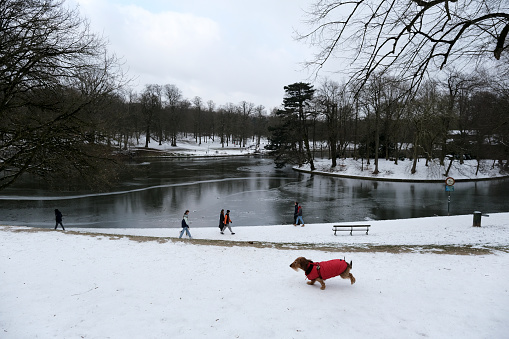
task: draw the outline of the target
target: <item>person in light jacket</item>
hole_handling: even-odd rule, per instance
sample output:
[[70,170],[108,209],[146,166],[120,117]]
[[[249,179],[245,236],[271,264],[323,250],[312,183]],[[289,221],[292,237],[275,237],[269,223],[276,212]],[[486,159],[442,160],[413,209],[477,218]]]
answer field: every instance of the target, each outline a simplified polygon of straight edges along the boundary
[[179,239],[180,237],[181,239],[185,231],[187,235],[187,236],[192,239],[191,232],[190,234],[189,227],[189,222],[188,220],[189,210],[186,210],[183,217],[182,222],[182,230],[180,233]]

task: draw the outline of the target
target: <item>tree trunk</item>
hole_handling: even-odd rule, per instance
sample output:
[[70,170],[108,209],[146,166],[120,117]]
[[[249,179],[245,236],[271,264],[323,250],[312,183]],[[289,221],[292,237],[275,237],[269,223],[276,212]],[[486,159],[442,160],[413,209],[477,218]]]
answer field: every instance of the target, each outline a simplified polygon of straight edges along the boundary
[[373,172],[373,174],[378,174],[379,172],[378,165],[379,151],[378,153],[380,143],[379,136],[379,114],[377,111],[375,114],[375,151],[375,168]]
[[450,162],[448,167],[444,175],[446,176],[444,177],[448,177],[449,176],[449,172],[452,166],[453,160],[454,162],[454,157],[451,157],[450,160]]
[[411,174],[415,174],[416,172],[417,157],[418,155],[417,151],[418,135],[416,131],[414,134],[414,142],[413,147],[414,145],[413,154],[413,162],[411,172]]
[[150,128],[148,124],[146,130],[146,135],[145,148],[148,148],[150,140]]

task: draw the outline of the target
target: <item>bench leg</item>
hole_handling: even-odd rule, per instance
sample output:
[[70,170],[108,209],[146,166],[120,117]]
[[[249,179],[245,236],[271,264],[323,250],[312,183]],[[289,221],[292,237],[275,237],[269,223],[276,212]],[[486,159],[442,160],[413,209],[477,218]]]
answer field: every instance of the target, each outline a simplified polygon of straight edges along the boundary
[[366,233],[367,236],[368,234],[369,228],[367,228]]
[[352,235],[353,229],[352,227],[350,233],[351,237],[353,234]]

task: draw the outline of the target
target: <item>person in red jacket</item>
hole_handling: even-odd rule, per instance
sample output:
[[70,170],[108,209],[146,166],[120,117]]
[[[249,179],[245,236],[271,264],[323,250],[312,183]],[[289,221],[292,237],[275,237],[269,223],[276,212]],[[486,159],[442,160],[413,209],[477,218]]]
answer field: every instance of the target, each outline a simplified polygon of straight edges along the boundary
[[302,226],[300,227],[305,227],[302,215],[302,207],[299,203],[298,207],[297,214],[296,224],[295,222],[294,226],[296,226],[301,222],[302,222]]

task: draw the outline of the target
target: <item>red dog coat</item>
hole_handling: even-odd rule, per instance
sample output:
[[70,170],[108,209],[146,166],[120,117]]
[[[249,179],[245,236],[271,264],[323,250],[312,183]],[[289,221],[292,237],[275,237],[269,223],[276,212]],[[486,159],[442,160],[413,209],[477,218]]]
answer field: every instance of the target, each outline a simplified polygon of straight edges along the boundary
[[318,278],[325,280],[339,275],[345,271],[348,266],[347,262],[341,259],[337,259],[333,260],[320,262],[315,263],[315,262],[310,263],[308,267],[305,272],[306,275],[309,280],[314,280]]

